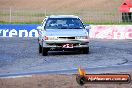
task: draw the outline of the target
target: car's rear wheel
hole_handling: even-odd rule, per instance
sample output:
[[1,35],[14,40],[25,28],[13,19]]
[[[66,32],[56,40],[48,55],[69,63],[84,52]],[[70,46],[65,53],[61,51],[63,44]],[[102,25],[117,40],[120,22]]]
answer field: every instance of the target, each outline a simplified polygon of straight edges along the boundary
[[42,53],[42,47],[39,43],[39,53]]
[[85,48],[83,48],[82,51],[83,54],[88,54],[89,52],[89,47]]
[[42,56],[47,56],[48,54],[48,49],[47,49],[43,47],[42,48]]

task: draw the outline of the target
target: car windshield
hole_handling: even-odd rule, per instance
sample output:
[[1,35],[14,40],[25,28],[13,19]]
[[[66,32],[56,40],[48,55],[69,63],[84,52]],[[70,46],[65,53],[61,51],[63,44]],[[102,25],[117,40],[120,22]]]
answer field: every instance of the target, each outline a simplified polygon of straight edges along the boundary
[[76,18],[49,18],[46,23],[45,29],[84,29],[84,27],[80,19]]

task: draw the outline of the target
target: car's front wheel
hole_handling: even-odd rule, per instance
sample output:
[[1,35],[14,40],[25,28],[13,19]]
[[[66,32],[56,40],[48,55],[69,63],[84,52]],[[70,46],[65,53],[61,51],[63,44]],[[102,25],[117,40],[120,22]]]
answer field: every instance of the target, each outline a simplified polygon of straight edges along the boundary
[[39,53],[42,53],[42,47],[39,43]]
[[89,47],[85,48],[83,48],[82,51],[83,54],[88,54],[89,52]]
[[42,56],[47,56],[48,54],[48,49],[47,49],[43,47],[42,48]]

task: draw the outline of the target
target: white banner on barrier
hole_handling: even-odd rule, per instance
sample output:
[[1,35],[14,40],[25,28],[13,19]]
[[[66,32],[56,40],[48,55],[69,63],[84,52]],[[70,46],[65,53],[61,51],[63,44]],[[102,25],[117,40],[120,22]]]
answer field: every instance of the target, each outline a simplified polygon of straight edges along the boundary
[[[91,25],[91,30],[90,28],[89,34],[90,38],[94,38],[107,39],[132,39],[132,25]],[[35,29],[28,28],[26,29],[20,29],[22,30],[16,29],[12,27],[14,29],[0,29],[0,37],[16,37],[14,36],[19,37],[38,37],[38,31],[33,27],[31,27]],[[16,28],[18,27],[19,29],[19,24]],[[30,26],[32,26],[31,24]]]
[[35,29],[33,29],[29,31],[25,29],[21,30],[11,29],[12,30],[6,29],[2,29],[1,31],[0,29],[0,34],[3,34],[1,35],[0,36],[1,37],[38,37],[38,31]]
[[94,38],[107,39],[132,39],[132,25],[92,25],[90,31],[90,38]]

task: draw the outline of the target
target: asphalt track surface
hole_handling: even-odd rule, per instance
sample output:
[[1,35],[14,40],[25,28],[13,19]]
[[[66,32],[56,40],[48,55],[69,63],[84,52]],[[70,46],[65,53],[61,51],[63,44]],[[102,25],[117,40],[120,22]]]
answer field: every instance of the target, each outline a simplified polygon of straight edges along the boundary
[[81,66],[81,67],[86,69],[87,71],[92,73],[97,72],[108,72],[117,71],[115,72],[122,71],[131,71],[132,69],[132,40],[117,40],[91,39],[90,42],[90,53],[88,54],[81,54],[80,52],[72,51],[64,51],[66,52],[58,51],[57,52],[51,51],[53,52],[50,51],[48,56],[42,56],[42,55],[38,53],[38,47],[37,38],[2,38],[1,36],[0,41],[0,76],[14,75],[16,75],[23,74],[23,75],[36,73],[75,73],[77,72],[77,68]]

